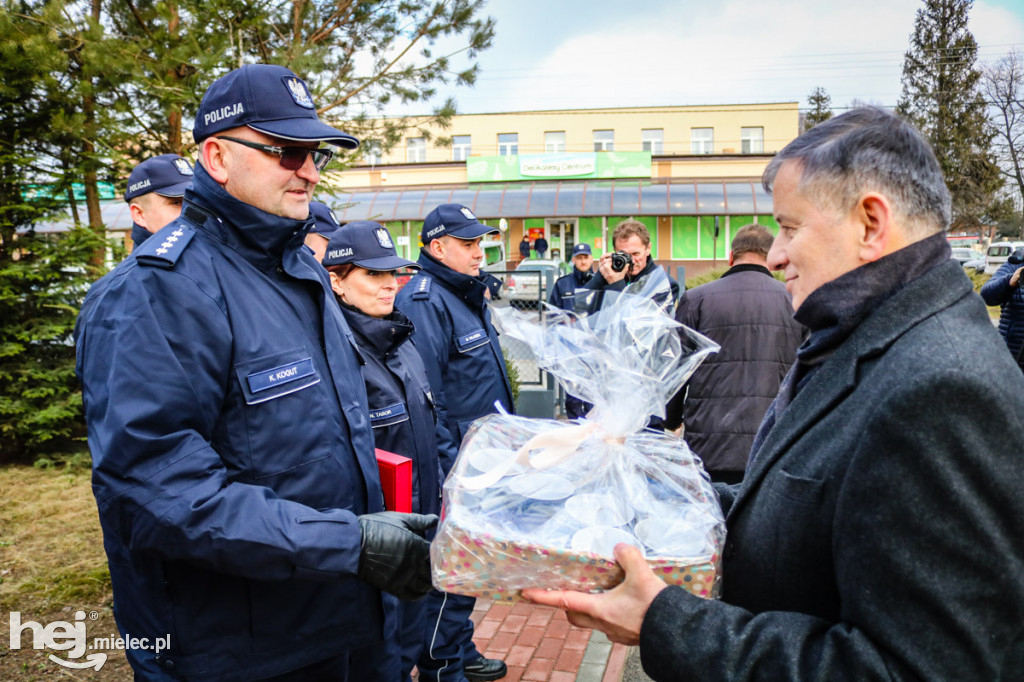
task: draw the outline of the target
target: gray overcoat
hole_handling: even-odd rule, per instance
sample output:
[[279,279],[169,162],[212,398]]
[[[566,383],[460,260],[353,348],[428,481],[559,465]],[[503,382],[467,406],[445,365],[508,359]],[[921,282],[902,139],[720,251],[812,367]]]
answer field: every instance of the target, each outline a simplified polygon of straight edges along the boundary
[[673,586],[660,593],[647,612],[639,641],[643,667],[656,680],[866,681],[871,680],[983,681],[1024,680],[1024,381],[958,263],[950,261],[906,285],[868,316],[807,383],[780,418],[753,460],[741,486],[720,488],[729,533],[723,555],[723,600],[703,600]]

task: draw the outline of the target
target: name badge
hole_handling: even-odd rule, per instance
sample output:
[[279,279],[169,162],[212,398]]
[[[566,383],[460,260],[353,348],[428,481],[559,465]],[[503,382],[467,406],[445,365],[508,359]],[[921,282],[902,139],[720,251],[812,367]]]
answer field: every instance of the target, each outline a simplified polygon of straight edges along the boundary
[[489,343],[489,337],[483,328],[471,331],[458,337],[456,345],[460,352],[465,352]]
[[309,377],[315,374],[312,358],[306,358],[291,363],[266,370],[259,371],[249,374],[247,378],[250,390],[254,394],[271,389],[277,386]]
[[390,406],[370,410],[370,421],[373,428],[395,424],[407,420],[407,415],[406,406],[402,403],[397,403]]

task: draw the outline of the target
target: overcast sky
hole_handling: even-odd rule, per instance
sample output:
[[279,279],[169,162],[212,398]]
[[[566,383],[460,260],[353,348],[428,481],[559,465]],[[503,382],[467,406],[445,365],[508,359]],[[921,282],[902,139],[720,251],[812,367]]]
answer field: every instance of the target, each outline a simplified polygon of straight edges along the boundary
[[[834,109],[849,106],[852,100],[894,106],[900,94],[900,71],[920,0],[711,0],[490,0],[485,11],[497,20],[494,46],[479,55],[481,73],[475,88],[442,88],[442,94],[455,95],[459,113],[470,113],[617,106],[708,104],[798,101],[803,109],[813,87],[823,86],[831,96]],[[976,0],[970,16],[970,28],[979,46],[979,61],[993,61],[1013,48],[1024,49],[1024,0]],[[401,113],[425,113],[423,105]]]

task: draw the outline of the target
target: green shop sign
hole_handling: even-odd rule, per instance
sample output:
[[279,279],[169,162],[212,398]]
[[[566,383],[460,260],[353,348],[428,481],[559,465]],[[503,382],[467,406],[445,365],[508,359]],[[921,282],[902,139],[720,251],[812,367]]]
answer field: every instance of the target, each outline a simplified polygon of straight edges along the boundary
[[[66,189],[58,192],[56,184],[29,184],[24,187],[22,194],[24,200],[29,201],[39,198],[62,200],[67,200],[67,194]],[[114,184],[109,182],[97,182],[97,188],[100,200],[107,200],[119,198]],[[72,189],[76,201],[84,201],[86,197],[84,183],[72,183]]]
[[473,157],[467,158],[467,179],[469,183],[552,179],[588,179],[651,178],[651,152],[592,152],[587,153],[569,153],[537,154]]

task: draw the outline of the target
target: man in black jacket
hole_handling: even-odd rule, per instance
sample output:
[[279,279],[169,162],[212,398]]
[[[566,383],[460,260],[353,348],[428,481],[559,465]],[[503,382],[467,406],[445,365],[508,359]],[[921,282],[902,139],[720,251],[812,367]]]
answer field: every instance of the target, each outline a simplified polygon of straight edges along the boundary
[[637,549],[620,543],[615,553],[626,574],[625,582],[603,595],[525,590],[524,597],[568,609],[571,623],[603,629],[613,641],[639,645],[643,669],[655,680],[743,681],[748,680],[915,680],[971,682],[1020,679],[1024,664],[1024,502],[1020,444],[1024,439],[1024,382],[946,241],[952,205],[936,157],[916,129],[889,112],[865,106],[811,128],[776,155],[763,175],[780,229],[767,261],[784,272],[798,320],[812,330],[758,432],[745,478],[739,486],[717,485],[729,533],[722,554],[722,600],[702,599],[655,576]]
[[792,301],[783,284],[774,278],[767,266],[767,257],[773,242],[772,234],[763,226],[753,223],[738,230],[733,237],[729,259],[730,269],[720,278],[682,294],[675,320],[709,337],[722,348],[706,360],[668,405],[665,428],[674,431],[684,422],[684,436],[691,449],[700,456],[713,482],[738,483],[743,477],[754,436],[765,413],[777,394],[783,378],[789,370],[803,337],[803,328],[793,317]]
[[[601,309],[606,292],[620,292],[628,285],[658,277],[659,267],[651,255],[651,241],[649,232],[644,224],[635,220],[626,220],[617,225],[612,236],[612,242],[616,251],[627,253],[632,261],[625,269],[619,270],[613,269],[612,254],[607,253],[601,257],[597,273],[585,286],[593,293],[589,308],[593,313]],[[676,281],[662,269],[661,273],[667,278],[669,291],[658,295],[668,313],[672,313],[679,295],[679,287]]]

